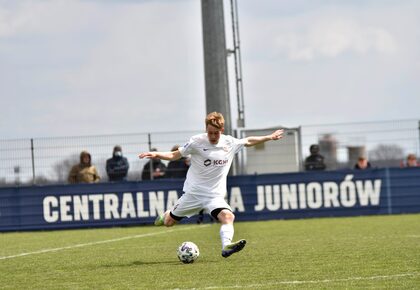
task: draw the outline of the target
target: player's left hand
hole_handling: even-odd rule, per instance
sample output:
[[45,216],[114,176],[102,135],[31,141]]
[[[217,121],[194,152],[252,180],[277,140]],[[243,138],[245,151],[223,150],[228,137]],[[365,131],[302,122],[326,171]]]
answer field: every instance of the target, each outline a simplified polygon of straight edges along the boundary
[[282,138],[283,136],[284,130],[282,129],[278,129],[280,130],[277,130],[271,134],[271,139],[274,140],[278,140]]

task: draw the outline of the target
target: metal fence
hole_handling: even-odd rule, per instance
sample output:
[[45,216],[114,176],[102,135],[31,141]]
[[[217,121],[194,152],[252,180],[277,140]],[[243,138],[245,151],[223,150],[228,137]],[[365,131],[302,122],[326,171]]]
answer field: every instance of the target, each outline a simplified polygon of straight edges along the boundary
[[330,170],[353,167],[354,163],[359,155],[363,155],[371,161],[373,167],[399,167],[401,163],[410,152],[419,156],[420,150],[420,121],[413,119],[411,120],[398,120],[374,122],[365,122],[302,126],[302,146],[304,155],[309,155],[309,146],[314,143],[319,143],[322,152],[326,159],[327,166]]
[[128,180],[140,180],[142,169],[146,161],[138,158],[138,153],[148,150],[153,147],[162,150],[168,151],[176,144],[183,145],[190,136],[199,132],[197,130],[187,132],[175,132],[147,133],[112,135],[47,138],[40,138],[13,140],[0,140],[0,185],[7,185],[66,183],[70,168],[79,162],[80,151],[87,150],[92,155],[92,164],[96,166],[102,181],[108,181],[105,169],[106,160],[112,156],[113,146],[118,145],[122,146],[123,154],[128,159],[130,166]]
[[[92,156],[92,162],[98,170],[103,182],[107,181],[105,169],[106,160],[111,157],[113,148],[116,144],[122,146],[124,156],[128,158],[130,165],[128,180],[140,180],[143,167],[146,161],[138,159],[137,154],[154,147],[162,151],[169,151],[175,145],[183,145],[192,135],[202,132],[196,131],[143,133],[132,134],[68,137],[40,138],[34,138],[14,140],[0,140],[0,186],[63,183],[67,183],[67,177],[71,167],[79,162],[79,155],[82,150],[87,150]],[[392,121],[315,125],[300,126],[300,155],[297,160],[304,160],[309,154],[309,148],[311,144],[319,144],[326,161],[328,170],[332,170],[353,167],[355,156],[366,155],[374,167],[390,167],[399,166],[407,154],[413,153],[419,156],[420,150],[420,125],[419,120],[394,120]],[[240,169],[233,172],[246,172],[246,159],[239,164]],[[281,156],[273,156],[273,160],[282,160]],[[283,146],[293,146],[287,143]]]

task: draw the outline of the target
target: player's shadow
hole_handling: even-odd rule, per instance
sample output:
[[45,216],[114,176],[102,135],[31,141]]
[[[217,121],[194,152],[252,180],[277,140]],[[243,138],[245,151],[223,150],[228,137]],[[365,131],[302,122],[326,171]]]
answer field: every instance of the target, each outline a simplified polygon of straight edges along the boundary
[[178,265],[183,264],[178,261],[170,260],[172,261],[136,261],[125,263],[119,263],[105,264],[100,267],[104,268],[127,267],[131,267],[147,265],[164,265],[162,264],[169,265]]
[[148,265],[157,265],[161,264],[172,265],[178,265],[181,263],[178,261],[170,260],[172,261],[135,261],[130,264],[137,266]]

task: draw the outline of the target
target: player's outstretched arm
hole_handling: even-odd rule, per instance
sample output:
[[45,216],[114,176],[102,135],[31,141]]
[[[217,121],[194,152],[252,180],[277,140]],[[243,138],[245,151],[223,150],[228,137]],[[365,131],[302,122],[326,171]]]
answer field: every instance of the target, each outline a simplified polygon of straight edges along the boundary
[[177,160],[181,158],[182,157],[180,152],[177,149],[176,151],[166,152],[155,152],[157,151],[149,152],[145,152],[141,153],[138,155],[140,159],[147,158],[151,159],[156,158],[166,160]]
[[257,145],[258,144],[273,140],[278,140],[282,138],[283,136],[284,130],[282,129],[281,129],[274,131],[272,134],[264,136],[252,136],[245,138],[247,139],[247,143],[244,145],[248,147]]

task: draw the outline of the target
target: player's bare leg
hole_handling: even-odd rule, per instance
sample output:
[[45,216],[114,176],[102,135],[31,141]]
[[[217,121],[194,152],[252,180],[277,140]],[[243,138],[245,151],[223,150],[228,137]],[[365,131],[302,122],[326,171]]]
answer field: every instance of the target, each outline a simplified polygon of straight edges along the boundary
[[220,234],[222,242],[222,256],[226,258],[233,254],[242,250],[246,246],[246,241],[242,239],[236,242],[232,242],[233,237],[234,233],[234,229],[233,224],[235,216],[230,210],[224,209],[217,216],[222,225],[221,224]]

